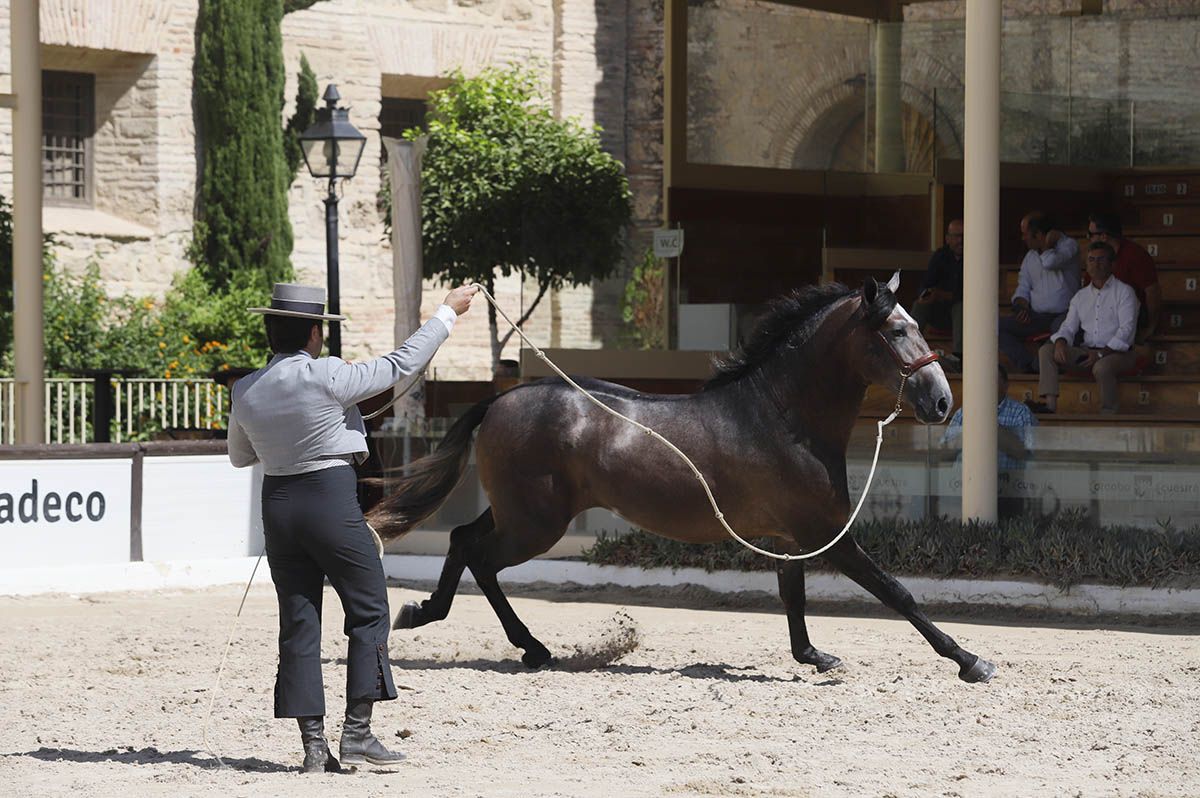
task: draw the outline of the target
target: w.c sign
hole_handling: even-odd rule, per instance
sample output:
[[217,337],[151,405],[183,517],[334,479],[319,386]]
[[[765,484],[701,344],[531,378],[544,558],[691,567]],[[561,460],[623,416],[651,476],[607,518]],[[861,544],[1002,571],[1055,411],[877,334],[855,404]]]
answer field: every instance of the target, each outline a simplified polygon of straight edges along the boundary
[[683,229],[654,230],[653,243],[653,253],[655,257],[665,258],[678,257],[682,252],[684,241],[684,233]]

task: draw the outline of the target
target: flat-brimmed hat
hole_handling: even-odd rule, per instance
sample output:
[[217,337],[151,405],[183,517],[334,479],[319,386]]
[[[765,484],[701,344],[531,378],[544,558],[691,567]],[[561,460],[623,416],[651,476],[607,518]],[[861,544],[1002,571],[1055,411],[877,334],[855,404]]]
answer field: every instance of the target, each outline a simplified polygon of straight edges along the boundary
[[326,293],[325,288],[283,283],[275,283],[270,308],[249,308],[248,312],[263,314],[331,321],[346,321],[346,316],[325,313]]

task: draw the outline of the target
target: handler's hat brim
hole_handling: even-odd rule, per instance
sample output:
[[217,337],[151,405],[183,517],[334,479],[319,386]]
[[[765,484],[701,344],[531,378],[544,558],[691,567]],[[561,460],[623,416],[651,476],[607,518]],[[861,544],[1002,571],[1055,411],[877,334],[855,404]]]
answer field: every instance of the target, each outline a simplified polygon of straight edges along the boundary
[[345,315],[325,313],[326,293],[325,288],[283,283],[275,283],[270,307],[248,308],[251,313],[330,321],[346,321]]

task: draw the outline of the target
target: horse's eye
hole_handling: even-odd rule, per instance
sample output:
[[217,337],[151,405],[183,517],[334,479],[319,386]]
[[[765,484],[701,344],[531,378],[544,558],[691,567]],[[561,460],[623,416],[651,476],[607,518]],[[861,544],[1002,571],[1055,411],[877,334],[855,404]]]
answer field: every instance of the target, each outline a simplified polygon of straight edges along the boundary
[[905,328],[901,327],[892,331],[892,335],[894,339],[902,339],[907,337],[907,332]]

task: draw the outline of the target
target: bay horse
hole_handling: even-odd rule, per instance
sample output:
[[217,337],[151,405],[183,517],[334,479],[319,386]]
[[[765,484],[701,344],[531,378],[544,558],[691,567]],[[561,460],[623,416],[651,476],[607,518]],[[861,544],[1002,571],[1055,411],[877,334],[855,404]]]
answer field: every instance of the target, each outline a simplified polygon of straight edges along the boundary
[[[898,274],[885,286],[869,277],[858,291],[837,283],[802,288],[774,301],[744,346],[722,363],[700,391],[691,395],[651,395],[590,378],[577,382],[612,408],[655,429],[686,453],[703,473],[730,526],[744,537],[774,537],[777,552],[815,551],[841,531],[851,511],[846,472],[846,448],[868,385],[874,382],[900,395],[924,424],[944,422],[953,402],[949,383],[911,316],[897,302]],[[474,429],[478,476],[492,505],[474,521],[454,528],[437,588],[427,600],[407,603],[398,614],[393,628],[414,628],[446,618],[465,567],[469,569],[526,665],[534,669],[553,661],[550,653],[517,616],[496,580],[498,572],[548,551],[564,534],[572,517],[591,507],[605,507],[637,527],[679,541],[702,543],[727,539],[701,487],[683,461],[647,434],[599,409],[558,377],[519,386],[472,406],[448,431],[436,452],[409,465],[397,489],[367,515],[384,540],[397,538],[434,512],[457,484],[467,464]],[[939,655],[955,661],[964,682],[985,682],[994,675],[995,665],[964,649],[931,622],[901,583],[878,567],[848,533],[821,556],[884,603],[908,619]],[[813,647],[806,628],[803,560],[777,561],[778,586],[788,620],[792,657],[823,672],[839,666],[842,660]]]

